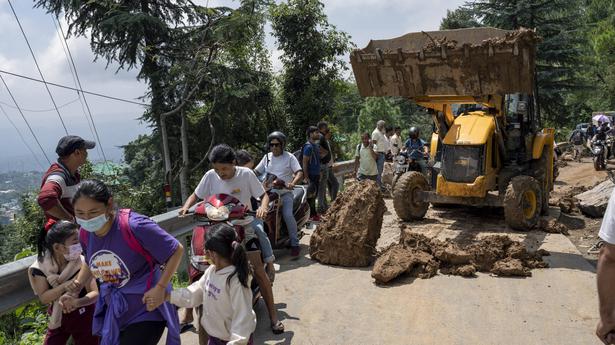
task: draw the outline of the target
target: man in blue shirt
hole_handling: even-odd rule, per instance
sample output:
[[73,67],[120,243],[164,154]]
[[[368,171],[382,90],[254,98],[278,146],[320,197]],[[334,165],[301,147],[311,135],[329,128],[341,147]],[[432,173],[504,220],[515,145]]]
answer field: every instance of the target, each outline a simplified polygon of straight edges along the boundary
[[404,149],[409,158],[414,159],[421,168],[421,172],[425,173],[427,166],[425,159],[425,155],[427,154],[427,150],[424,142],[419,136],[419,129],[415,127],[411,127],[409,131],[409,139],[405,142]]
[[316,200],[320,179],[321,167],[319,142],[321,134],[316,126],[311,126],[306,130],[308,141],[302,148],[302,154],[303,158],[301,163],[302,165],[304,180],[308,185],[308,201],[313,220],[317,221],[320,219],[316,208]]

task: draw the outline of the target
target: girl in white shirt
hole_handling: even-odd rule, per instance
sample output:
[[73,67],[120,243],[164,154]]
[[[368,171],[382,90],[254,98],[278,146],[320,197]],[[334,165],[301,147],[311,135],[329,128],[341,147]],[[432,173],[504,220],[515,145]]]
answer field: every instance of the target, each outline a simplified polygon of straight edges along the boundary
[[239,345],[252,344],[252,335],[256,326],[256,316],[252,308],[252,293],[249,287],[249,266],[245,250],[236,240],[235,230],[229,225],[222,223],[216,225],[209,229],[206,235],[205,252],[212,263],[199,280],[186,288],[175,290],[169,295],[171,303],[180,307],[193,308],[203,305],[203,315],[200,321],[209,336],[208,345]]

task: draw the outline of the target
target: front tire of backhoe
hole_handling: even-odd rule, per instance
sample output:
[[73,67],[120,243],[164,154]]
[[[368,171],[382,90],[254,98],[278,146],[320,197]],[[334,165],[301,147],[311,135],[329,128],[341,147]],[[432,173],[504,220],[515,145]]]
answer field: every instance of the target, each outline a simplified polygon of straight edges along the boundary
[[508,186],[504,199],[504,210],[506,223],[513,229],[521,231],[527,231],[533,228],[538,222],[542,208],[543,198],[539,182],[531,176],[517,176],[512,179]]
[[423,219],[429,206],[429,203],[420,199],[417,192],[429,190],[429,184],[423,174],[412,171],[404,174],[397,180],[393,194],[394,208],[399,218],[405,221],[418,220]]

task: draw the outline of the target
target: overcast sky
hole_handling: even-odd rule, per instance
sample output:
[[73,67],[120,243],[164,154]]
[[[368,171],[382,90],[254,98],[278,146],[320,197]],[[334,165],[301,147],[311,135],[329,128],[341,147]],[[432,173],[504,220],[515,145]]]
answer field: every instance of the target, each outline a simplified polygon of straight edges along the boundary
[[[324,0],[325,10],[331,24],[350,34],[354,43],[360,48],[366,46],[370,39],[392,38],[410,32],[425,30],[436,30],[447,9],[453,9],[462,4],[465,0]],[[40,9],[33,8],[33,0],[12,0],[13,4],[39,63],[46,81],[70,86],[74,85],[68,62],[51,16]],[[117,70],[117,66],[111,65],[107,67],[104,60],[95,62],[87,38],[72,38],[68,41],[84,90],[137,101],[146,91],[145,85],[136,80],[136,71]],[[119,146],[126,144],[140,134],[149,132],[147,126],[138,120],[143,111],[143,107],[92,96],[86,96],[107,157],[117,161],[123,157]],[[50,159],[55,160],[54,150],[58,139],[65,133],[57,116],[50,98],[42,84],[2,74]],[[39,74],[7,1],[0,0],[0,69],[37,78]],[[40,169],[38,165],[11,125],[0,111],[0,172],[9,170]],[[93,138],[76,92],[53,87],[49,87],[70,133],[77,134],[89,139]],[[4,87],[0,82],[0,105],[20,130],[42,164],[46,167],[47,163]],[[274,69],[279,70],[281,65],[278,59],[280,54],[275,47],[275,41],[269,34],[267,40]],[[215,6],[220,4],[233,6],[233,0],[209,0],[209,6]],[[90,156],[96,161],[100,155],[93,150]]]

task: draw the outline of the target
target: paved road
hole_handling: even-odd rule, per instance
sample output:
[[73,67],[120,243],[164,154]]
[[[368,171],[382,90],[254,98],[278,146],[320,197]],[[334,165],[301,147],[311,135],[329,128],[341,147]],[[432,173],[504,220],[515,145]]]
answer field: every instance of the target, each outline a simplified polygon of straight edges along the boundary
[[[342,268],[322,265],[304,256],[298,261],[290,261],[286,253],[280,253],[279,260],[281,267],[274,286],[276,301],[287,330],[285,334],[276,336],[269,331],[266,311],[262,302],[257,306],[258,324],[254,344],[503,344],[596,344],[593,333],[597,320],[597,295],[595,289],[595,273],[593,267],[585,261],[571,242],[563,235],[532,232],[527,234],[517,233],[510,234],[533,248],[541,247],[553,253],[547,259],[552,268],[533,271],[531,278],[500,278],[482,274],[475,278],[465,278],[440,275],[428,280],[403,278],[390,287],[375,286],[370,275],[370,268]],[[411,224],[412,229],[438,238],[479,237],[491,233],[506,233],[506,228],[498,223],[501,216],[497,214],[487,215],[461,208],[444,211],[429,211],[427,221]],[[380,247],[396,240],[400,228],[394,214],[389,213],[385,218]],[[181,336],[185,344],[198,344],[196,334],[188,333]],[[303,253],[307,254],[308,235],[302,241]],[[389,199],[387,205],[392,213],[392,206]]]

